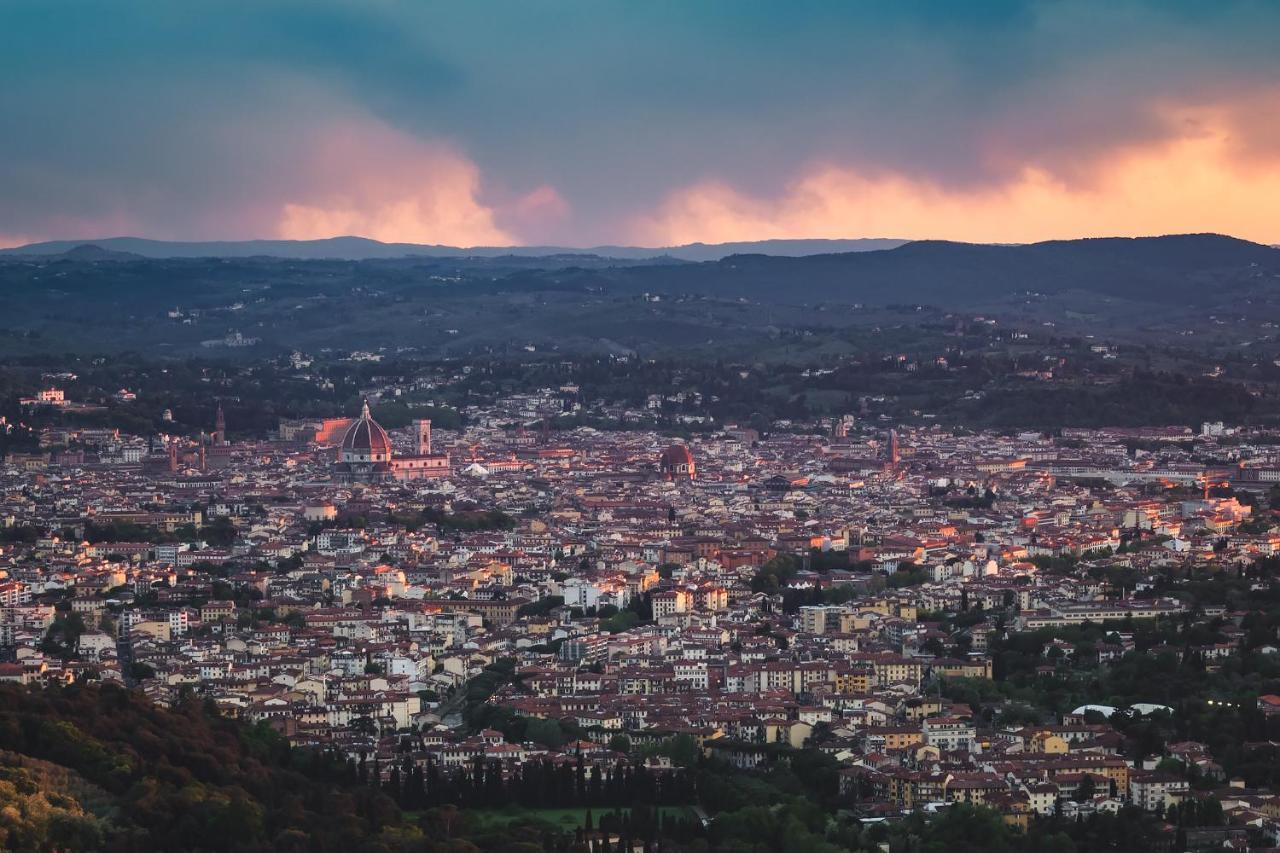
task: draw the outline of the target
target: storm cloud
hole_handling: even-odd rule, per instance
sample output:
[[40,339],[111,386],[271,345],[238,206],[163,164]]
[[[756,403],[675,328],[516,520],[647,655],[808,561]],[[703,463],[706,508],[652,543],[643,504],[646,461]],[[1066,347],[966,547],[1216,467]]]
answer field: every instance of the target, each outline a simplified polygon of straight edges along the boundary
[[345,233],[424,243],[659,243],[811,236],[935,237],[993,241],[1214,230],[1271,242],[1280,236],[1280,4],[1236,2],[785,2],[335,2],[74,2],[11,0],[0,5],[0,243],[127,234],[161,238],[322,237]]

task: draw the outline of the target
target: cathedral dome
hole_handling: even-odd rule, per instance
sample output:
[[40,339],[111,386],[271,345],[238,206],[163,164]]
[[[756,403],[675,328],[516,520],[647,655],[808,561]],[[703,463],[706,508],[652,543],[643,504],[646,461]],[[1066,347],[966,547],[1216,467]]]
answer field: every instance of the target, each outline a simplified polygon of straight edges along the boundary
[[389,458],[392,446],[387,432],[372,418],[367,401],[365,401],[360,417],[349,426],[343,438],[342,452],[369,454],[375,458],[384,457]]

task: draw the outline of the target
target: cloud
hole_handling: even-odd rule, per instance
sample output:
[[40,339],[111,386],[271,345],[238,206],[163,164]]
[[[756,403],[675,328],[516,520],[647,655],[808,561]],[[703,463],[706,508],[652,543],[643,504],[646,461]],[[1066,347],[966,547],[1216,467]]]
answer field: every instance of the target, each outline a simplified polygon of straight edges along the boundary
[[[907,3],[770,2],[695,3],[594,0],[554,4],[361,2],[357,0],[79,0],[69,14],[44,0],[9,0],[0,29],[0,232],[42,238],[104,236],[111,232],[180,239],[228,239],[347,230],[488,242],[504,239],[578,245],[622,241],[637,234],[752,233],[797,225],[894,226],[914,210],[913,233],[965,226],[964,216],[939,219],[950,205],[973,200],[992,212],[1049,197],[1059,225],[1092,223],[1078,208],[1092,204],[1154,218],[1125,226],[1149,231],[1178,219],[1122,197],[1136,189],[1121,182],[1113,199],[1102,198],[1125,158],[1158,160],[1199,132],[1162,104],[1196,104],[1192,120],[1233,136],[1210,150],[1223,187],[1248,211],[1270,209],[1230,174],[1264,175],[1280,141],[1279,113],[1264,87],[1280,78],[1280,4],[1230,0],[1082,0],[1078,2],[913,0]],[[1239,218],[1224,202],[1207,202],[1224,229]],[[876,218],[847,199],[869,197],[886,206]],[[347,134],[346,150],[315,166]],[[1052,230],[1043,214],[1035,233]]]
[[446,142],[419,139],[374,120],[366,119],[329,127],[312,139],[293,161],[299,174],[293,179],[293,194],[283,204],[273,234],[284,239],[314,239],[355,234],[387,242],[407,242],[468,247],[518,244],[536,239],[569,215],[569,205],[552,186],[543,185],[523,194],[485,187],[478,166]]
[[416,139],[379,124],[350,124],[329,129],[301,156],[304,179],[296,182],[301,192],[285,201],[274,234],[284,239],[309,239],[356,234],[388,242],[410,242],[466,246],[511,244],[519,238],[498,226],[494,209],[480,201],[481,179],[475,164],[445,144]]
[[951,186],[919,176],[826,164],[810,166],[775,197],[744,193],[723,180],[702,181],[671,193],[656,210],[631,222],[633,240],[660,245],[698,241],[717,242],[773,238],[873,236],[989,242],[1021,242],[1087,236],[1115,236],[1214,231],[1264,242],[1275,241],[1280,220],[1280,151],[1268,150],[1268,156],[1241,158],[1242,147],[1257,152],[1234,107],[1162,108],[1166,125],[1177,130],[1169,138],[1117,148],[1088,163],[1086,170],[1069,169],[1059,174],[1041,164],[1025,163],[1008,179],[975,185]]
[[566,199],[551,185],[542,185],[523,195],[518,196],[497,208],[497,217],[526,243],[539,243],[554,242],[557,230],[571,216],[571,209]]

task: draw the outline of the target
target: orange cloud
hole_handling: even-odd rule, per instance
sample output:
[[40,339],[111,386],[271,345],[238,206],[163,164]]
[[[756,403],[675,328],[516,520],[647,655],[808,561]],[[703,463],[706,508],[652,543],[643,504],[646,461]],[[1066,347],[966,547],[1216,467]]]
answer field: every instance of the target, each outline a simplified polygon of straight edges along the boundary
[[530,192],[499,205],[497,211],[499,219],[504,226],[512,229],[528,242],[536,242],[548,240],[556,227],[567,218],[570,212],[570,206],[557,190],[548,185],[543,185]]
[[632,221],[632,234],[637,241],[661,245],[774,238],[883,236],[918,239],[933,238],[980,242],[1024,242],[1060,238],[1216,231],[1262,242],[1280,241],[1280,151],[1258,157],[1257,146],[1248,146],[1229,110],[1199,109],[1169,115],[1179,132],[1160,143],[1118,150],[1094,164],[1089,181],[1065,180],[1042,167],[1026,165],[1013,178],[993,186],[954,188],[899,174],[874,173],[833,165],[818,165],[805,172],[776,199],[744,194],[723,182],[707,181],[674,192],[655,212]]
[[543,187],[500,208],[482,202],[480,170],[472,161],[443,143],[420,140],[376,123],[348,124],[326,133],[307,156],[306,172],[310,177],[304,196],[284,203],[275,229],[278,236],[287,239],[312,239],[344,235],[360,235],[388,242],[411,242],[462,246],[509,245],[520,240],[497,222],[507,209],[514,211],[517,222],[530,212],[565,205],[552,188]]

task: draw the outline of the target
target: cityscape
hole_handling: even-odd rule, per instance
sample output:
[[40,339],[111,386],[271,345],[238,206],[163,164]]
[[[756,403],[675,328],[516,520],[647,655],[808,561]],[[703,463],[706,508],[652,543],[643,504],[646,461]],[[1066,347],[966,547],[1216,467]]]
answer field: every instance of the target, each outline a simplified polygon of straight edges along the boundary
[[0,849],[41,853],[1024,853],[1280,851],[1280,6],[1248,2],[973,0],[967,3],[355,3],[351,1],[0,3],[0,717]]
[[[377,422],[378,405],[414,393],[410,383],[371,386],[352,417],[283,420],[267,435],[246,435],[217,403],[207,431],[137,435],[114,428],[41,427],[36,450],[7,454],[3,489],[2,680],[25,685],[118,684],[171,711],[197,699],[223,716],[272,731],[289,746],[334,752],[408,811],[459,803],[499,816],[498,804],[593,811],[599,828],[567,827],[593,842],[623,843],[628,831],[697,840],[714,820],[696,780],[703,772],[770,773],[803,757],[812,776],[798,781],[872,837],[892,838],[894,821],[957,804],[981,805],[1010,827],[1128,812],[1154,845],[1176,824],[1182,836],[1235,844],[1273,831],[1280,696],[1249,690],[1273,682],[1280,660],[1274,599],[1280,556],[1280,455],[1277,429],[1228,425],[963,433],[934,426],[883,427],[853,415],[755,427],[733,424],[675,439],[651,429],[550,429],[553,419],[583,406],[577,386],[548,387],[465,408],[453,429],[420,417],[389,431]],[[52,383],[21,402],[31,421],[90,404]],[[618,822],[640,778],[660,819],[655,827]],[[642,410],[616,407],[611,416],[638,423],[678,401],[653,394]],[[568,791],[528,780],[568,773]]]

